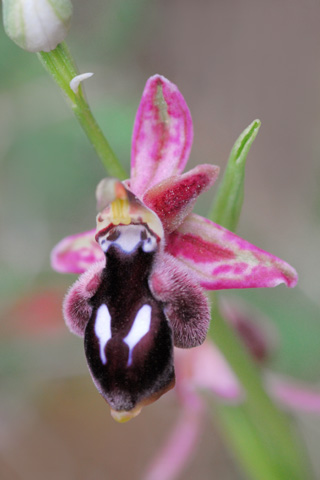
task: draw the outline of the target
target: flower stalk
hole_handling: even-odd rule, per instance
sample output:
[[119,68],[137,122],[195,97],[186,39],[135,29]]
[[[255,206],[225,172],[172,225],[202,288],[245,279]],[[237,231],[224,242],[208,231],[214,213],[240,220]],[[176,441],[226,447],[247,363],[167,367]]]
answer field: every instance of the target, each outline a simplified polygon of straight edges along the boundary
[[128,176],[116,156],[95,119],[86,100],[81,86],[81,84],[75,93],[70,86],[71,80],[78,75],[77,68],[66,44],[61,42],[54,50],[47,52],[42,51],[37,54],[39,59],[44,67],[62,90],[75,115],[106,170],[109,175],[123,180]]

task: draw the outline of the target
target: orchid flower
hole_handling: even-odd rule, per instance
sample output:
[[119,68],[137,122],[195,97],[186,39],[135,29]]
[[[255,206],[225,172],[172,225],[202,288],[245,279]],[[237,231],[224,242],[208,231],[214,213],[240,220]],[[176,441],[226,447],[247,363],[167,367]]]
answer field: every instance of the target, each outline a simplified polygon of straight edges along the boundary
[[[179,416],[165,441],[147,467],[142,480],[174,480],[178,478],[190,462],[201,440],[201,435],[205,424],[206,402],[211,396],[221,403],[232,405],[238,405],[245,401],[246,397],[245,391],[222,353],[212,341],[207,339],[199,348],[189,350],[175,349],[176,393],[180,408]],[[257,311],[238,302],[228,303],[224,302],[222,308],[223,316],[233,327],[247,349],[254,361],[263,367],[263,377],[266,389],[273,399],[282,407],[292,412],[320,413],[320,389],[284,375],[273,372],[266,368],[266,363],[274,352],[276,341],[276,334],[267,318]],[[207,394],[204,398],[203,393]]]
[[64,238],[52,251],[52,266],[56,271],[82,274],[69,291],[64,302],[64,315],[67,325],[72,332],[84,338],[85,352],[90,372],[97,388],[110,406],[112,415],[119,421],[124,421],[138,414],[143,406],[154,401],[175,385],[173,347],[188,348],[200,345],[205,339],[210,319],[210,309],[204,290],[239,288],[273,287],[281,283],[293,288],[298,280],[295,270],[285,262],[247,242],[231,232],[207,219],[192,213],[197,197],[211,187],[218,176],[219,168],[208,164],[200,165],[183,174],[191,149],[193,134],[191,115],[184,99],[177,87],[162,76],[155,75],[147,81],[134,124],[130,179],[123,182],[113,179],[102,179],[96,190],[98,212],[96,229]]

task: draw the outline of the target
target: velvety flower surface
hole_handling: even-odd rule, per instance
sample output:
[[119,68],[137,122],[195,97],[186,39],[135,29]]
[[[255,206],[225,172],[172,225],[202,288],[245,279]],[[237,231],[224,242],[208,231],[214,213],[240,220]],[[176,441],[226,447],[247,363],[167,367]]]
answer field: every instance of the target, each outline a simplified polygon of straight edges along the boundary
[[64,316],[70,330],[84,338],[86,355],[90,371],[97,388],[110,405],[114,417],[119,420],[130,418],[139,412],[142,406],[153,401],[174,385],[173,346],[188,348],[200,345],[205,339],[210,319],[210,309],[202,289],[271,287],[284,283],[292,288],[297,282],[296,271],[285,262],[254,246],[222,227],[192,212],[197,197],[212,186],[218,176],[219,168],[208,164],[198,166],[186,173],[182,174],[189,156],[193,137],[191,116],[184,99],[176,86],[161,76],[155,75],[147,81],[134,124],[130,179],[122,183],[114,179],[103,179],[97,187],[97,229],[67,237],[56,246],[52,253],[52,265],[58,272],[83,273],[71,288],[64,302]]

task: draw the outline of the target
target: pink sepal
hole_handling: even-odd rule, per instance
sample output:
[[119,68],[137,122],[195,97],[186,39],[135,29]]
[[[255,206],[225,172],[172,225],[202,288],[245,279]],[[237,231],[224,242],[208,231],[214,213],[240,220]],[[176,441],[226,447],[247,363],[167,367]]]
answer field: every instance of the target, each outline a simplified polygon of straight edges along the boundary
[[147,81],[137,113],[133,130],[131,164],[131,188],[136,195],[140,196],[149,188],[167,178],[182,172],[188,159],[193,139],[193,131],[191,115],[186,102],[176,86],[161,75],[155,75]]
[[175,176],[162,181],[148,190],[143,197],[143,202],[157,214],[161,221],[166,233],[170,233],[178,228],[186,217],[192,211],[198,196],[209,189],[214,183],[219,173],[219,167],[212,165],[204,164],[196,167],[190,171],[180,176]]
[[286,407],[293,410],[308,412],[320,412],[320,389],[312,388],[308,385],[293,379],[271,373],[267,375],[266,382],[267,387],[273,397]]
[[258,248],[222,227],[198,215],[190,214],[176,231],[169,235],[167,243],[167,251],[188,266],[193,272],[204,289],[212,290],[242,288],[274,287],[282,283],[293,288],[297,282],[297,273],[291,266],[282,260]]
[[95,230],[91,230],[85,232],[69,236],[60,241],[54,248],[51,253],[51,264],[53,269],[62,273],[83,273],[94,263],[104,259],[104,254],[100,247],[95,240]]

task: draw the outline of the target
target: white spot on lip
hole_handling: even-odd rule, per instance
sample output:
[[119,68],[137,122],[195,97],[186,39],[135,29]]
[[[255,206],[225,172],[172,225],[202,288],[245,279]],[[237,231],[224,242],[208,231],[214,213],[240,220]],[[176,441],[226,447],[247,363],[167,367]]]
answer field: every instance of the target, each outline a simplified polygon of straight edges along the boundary
[[99,307],[97,312],[94,329],[100,345],[100,357],[103,364],[107,364],[107,361],[105,353],[105,349],[107,342],[111,339],[112,335],[111,330],[111,317],[107,305],[103,304]]
[[146,304],[141,307],[137,314],[135,318],[132,326],[127,336],[122,340],[129,346],[128,366],[130,366],[132,362],[132,353],[134,348],[145,335],[149,332],[151,323],[151,310],[152,310],[151,306]]

